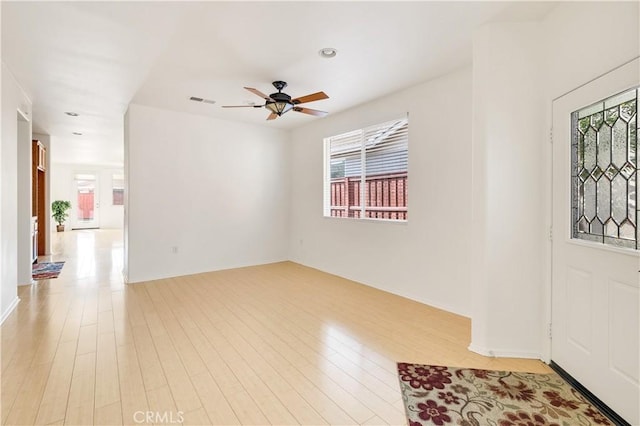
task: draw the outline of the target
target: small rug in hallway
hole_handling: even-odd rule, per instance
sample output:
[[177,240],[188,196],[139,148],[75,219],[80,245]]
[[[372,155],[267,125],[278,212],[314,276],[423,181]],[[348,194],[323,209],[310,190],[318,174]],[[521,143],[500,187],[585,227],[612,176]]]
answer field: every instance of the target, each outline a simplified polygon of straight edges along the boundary
[[579,393],[555,373],[540,374],[458,368],[402,363],[398,363],[398,373],[409,426],[432,425],[450,425],[473,426],[486,425],[509,426],[540,426],[611,425],[614,424]]
[[32,276],[34,280],[40,280],[57,278],[60,273],[65,262],[64,261],[60,262],[45,262],[37,263],[32,265]]

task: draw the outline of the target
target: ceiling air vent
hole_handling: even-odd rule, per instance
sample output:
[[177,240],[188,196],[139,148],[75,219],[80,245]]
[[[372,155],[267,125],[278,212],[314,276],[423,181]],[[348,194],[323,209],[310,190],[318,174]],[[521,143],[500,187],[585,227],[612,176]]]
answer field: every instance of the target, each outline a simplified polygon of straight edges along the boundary
[[206,99],[198,97],[193,96],[189,98],[191,101],[198,102],[202,102],[210,104],[215,104],[215,100]]

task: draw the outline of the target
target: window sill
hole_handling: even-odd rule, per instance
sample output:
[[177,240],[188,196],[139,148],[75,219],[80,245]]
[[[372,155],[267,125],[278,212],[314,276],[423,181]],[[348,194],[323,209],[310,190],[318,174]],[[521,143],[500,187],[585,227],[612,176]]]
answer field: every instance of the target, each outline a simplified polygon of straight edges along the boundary
[[402,225],[408,225],[408,220],[385,219],[375,218],[356,218],[350,217],[328,216],[323,216],[323,219],[327,220],[350,221],[356,222],[377,223],[393,224]]

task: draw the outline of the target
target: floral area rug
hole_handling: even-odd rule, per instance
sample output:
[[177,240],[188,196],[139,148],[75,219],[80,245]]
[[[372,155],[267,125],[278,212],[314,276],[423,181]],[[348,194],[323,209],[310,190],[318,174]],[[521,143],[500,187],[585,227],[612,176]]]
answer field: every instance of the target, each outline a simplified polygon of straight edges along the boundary
[[593,406],[578,392],[556,374],[541,374],[457,368],[403,363],[398,363],[398,373],[409,426],[432,425],[447,425],[474,426],[485,425],[508,426],[561,426],[614,425],[597,408]]
[[64,261],[60,262],[45,262],[37,263],[32,265],[32,276],[34,280],[40,280],[57,278],[60,273],[65,262]]

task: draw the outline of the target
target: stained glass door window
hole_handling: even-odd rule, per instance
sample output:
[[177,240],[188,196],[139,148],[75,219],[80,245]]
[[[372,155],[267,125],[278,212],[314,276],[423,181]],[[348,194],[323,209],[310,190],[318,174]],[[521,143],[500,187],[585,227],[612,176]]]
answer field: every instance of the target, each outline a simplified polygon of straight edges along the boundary
[[638,197],[637,193],[638,175],[637,143],[638,123],[637,118],[638,88],[617,95],[572,113],[572,184],[573,238],[599,242],[616,246],[638,249]]

